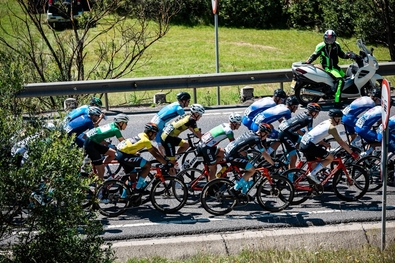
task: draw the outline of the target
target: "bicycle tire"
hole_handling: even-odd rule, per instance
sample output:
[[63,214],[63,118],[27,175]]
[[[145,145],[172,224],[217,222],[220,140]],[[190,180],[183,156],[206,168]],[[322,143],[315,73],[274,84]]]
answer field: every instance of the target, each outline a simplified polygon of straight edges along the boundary
[[349,182],[343,170],[338,171],[333,179],[333,188],[334,192],[338,198],[344,201],[356,201],[363,197],[367,191],[369,187],[369,177],[366,171],[363,167],[356,165],[350,165],[346,168],[352,180],[352,183]]
[[278,212],[283,210],[287,208],[291,203],[293,199],[294,195],[294,189],[293,185],[290,180],[284,177],[277,175],[271,175],[271,183],[268,178],[264,178],[259,185],[256,194],[257,200],[260,206],[264,209],[271,212]]
[[127,193],[127,197],[131,196],[129,189],[125,183],[119,180],[109,180],[101,184],[98,189],[96,195],[97,203],[97,207],[100,213],[105,216],[111,217],[115,217],[120,215],[125,212],[129,204],[128,198],[122,199],[121,196],[125,189]]
[[200,202],[201,193],[204,187],[207,182],[207,177],[203,176],[202,180],[196,183],[194,187],[192,187],[191,183],[193,182],[203,174],[203,171],[195,168],[191,168],[180,171],[176,176],[182,180],[185,184],[188,190],[188,196],[187,200],[186,205],[194,205]]
[[0,215],[0,220],[1,222],[5,222],[8,226],[15,228],[17,228],[25,226],[28,221],[31,220],[32,214],[31,216],[32,211],[27,212],[27,208],[23,209],[22,207],[16,206],[12,206],[12,205],[7,208],[3,207],[1,212]]
[[158,210],[166,214],[174,213],[180,210],[186,204],[188,193],[187,187],[183,181],[177,177],[171,176],[164,176],[164,182],[158,180],[152,185],[150,196],[152,205]]
[[201,202],[204,209],[209,213],[215,215],[224,215],[232,211],[237,202],[236,198],[229,192],[233,188],[234,184],[232,181],[226,178],[218,178],[213,180],[212,180],[203,188],[201,198]]
[[369,179],[369,186],[368,190],[369,192],[378,190],[382,187],[381,168],[381,158],[376,156],[367,156],[362,158],[354,164],[359,165],[366,169],[368,173]]
[[[281,176],[288,179],[288,178],[292,178],[293,180],[294,193],[293,198],[291,202],[291,205],[298,205],[303,203],[308,199],[309,199],[313,192],[312,193],[312,188],[310,183],[305,175],[305,170],[293,168],[295,169],[290,169],[282,173]],[[301,177],[300,181],[298,178]]]

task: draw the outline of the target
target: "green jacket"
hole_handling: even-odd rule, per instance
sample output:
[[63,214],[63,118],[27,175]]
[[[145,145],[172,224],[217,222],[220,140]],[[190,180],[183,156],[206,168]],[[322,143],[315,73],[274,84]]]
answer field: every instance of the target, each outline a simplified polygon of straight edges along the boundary
[[332,45],[328,45],[323,42],[322,42],[317,45],[315,50],[313,54],[311,55],[307,61],[307,63],[311,63],[319,57],[320,57],[320,62],[324,69],[327,70],[337,69],[340,70],[340,68],[338,65],[339,60],[338,59],[339,57],[344,59],[348,59],[349,58],[347,54],[342,50],[338,42],[336,42]]

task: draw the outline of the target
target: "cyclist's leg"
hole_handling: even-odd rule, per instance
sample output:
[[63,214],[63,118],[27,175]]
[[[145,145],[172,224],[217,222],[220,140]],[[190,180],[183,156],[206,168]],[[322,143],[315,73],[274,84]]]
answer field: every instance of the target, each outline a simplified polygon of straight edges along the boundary
[[222,149],[222,153],[218,153],[220,148],[215,147],[217,146],[212,147],[206,146],[199,150],[199,153],[203,156],[204,160],[204,163],[208,165],[209,169],[209,180],[212,180],[216,178],[217,165],[216,163],[224,158],[224,153]]
[[316,177],[315,175],[322,169],[328,165],[332,162],[334,158],[332,154],[331,154],[322,147],[309,142],[307,145],[303,144],[301,146],[301,150],[304,154],[308,162],[309,161],[313,161],[317,159],[318,158],[322,160],[323,161],[318,162],[316,166],[308,173],[307,177],[317,184],[320,184],[320,182]]
[[243,177],[237,182],[236,183],[234,187],[235,190],[242,190],[243,193],[246,193],[250,187],[253,182],[254,181],[249,182],[249,180],[253,175],[255,173],[255,169],[253,165],[247,160],[243,158],[236,158],[232,160],[232,165],[238,166],[237,167],[245,170]]

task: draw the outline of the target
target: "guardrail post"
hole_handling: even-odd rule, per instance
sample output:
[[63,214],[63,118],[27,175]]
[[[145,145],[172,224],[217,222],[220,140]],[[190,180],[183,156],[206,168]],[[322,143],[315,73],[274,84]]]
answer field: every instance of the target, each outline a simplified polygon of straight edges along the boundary
[[105,106],[107,112],[108,110],[109,112],[109,104],[108,93],[105,93],[104,95],[106,107]]
[[254,97],[253,92],[254,92],[254,88],[250,86],[246,86],[242,88],[241,91],[240,97],[242,102],[244,102],[244,101],[252,99]]

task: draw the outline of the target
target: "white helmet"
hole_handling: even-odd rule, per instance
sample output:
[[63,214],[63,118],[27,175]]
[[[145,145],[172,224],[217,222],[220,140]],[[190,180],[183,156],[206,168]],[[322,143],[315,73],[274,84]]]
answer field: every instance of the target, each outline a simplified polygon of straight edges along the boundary
[[229,116],[229,122],[240,124],[241,124],[242,119],[241,115],[240,115],[236,113],[231,113]]
[[119,114],[114,117],[114,122],[116,123],[125,122],[123,123],[128,123],[129,119],[129,117],[127,115],[123,114]]
[[191,112],[193,113],[197,113],[202,116],[205,112],[205,110],[203,106],[199,104],[193,104],[190,108]]
[[101,109],[98,107],[94,106],[90,106],[88,112],[89,115],[93,115],[100,116],[102,113]]

